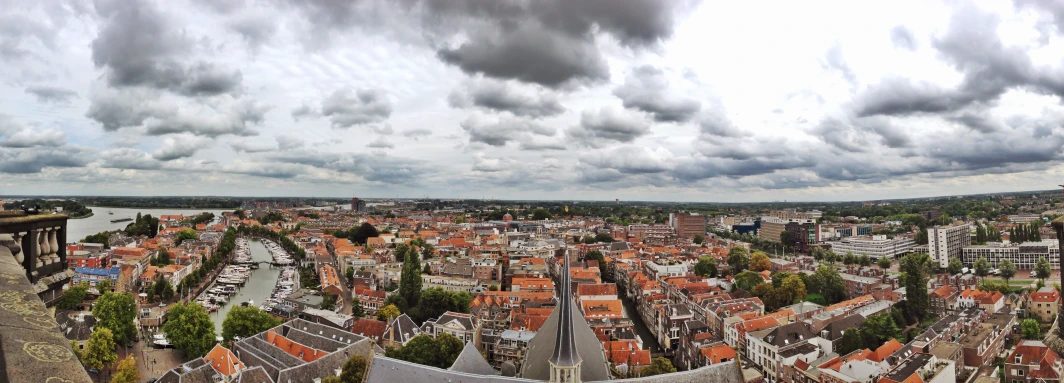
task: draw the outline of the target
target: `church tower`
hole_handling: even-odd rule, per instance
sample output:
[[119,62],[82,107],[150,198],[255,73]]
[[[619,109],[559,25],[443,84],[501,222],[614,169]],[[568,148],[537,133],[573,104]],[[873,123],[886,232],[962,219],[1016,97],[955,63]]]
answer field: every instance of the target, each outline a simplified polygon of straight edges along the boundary
[[560,313],[554,352],[549,360],[550,368],[550,383],[579,383],[581,379],[581,373],[580,369],[582,360],[578,352],[574,335],[574,325],[572,303],[570,266],[569,251],[566,249],[564,257],[559,289],[559,304],[556,310]]

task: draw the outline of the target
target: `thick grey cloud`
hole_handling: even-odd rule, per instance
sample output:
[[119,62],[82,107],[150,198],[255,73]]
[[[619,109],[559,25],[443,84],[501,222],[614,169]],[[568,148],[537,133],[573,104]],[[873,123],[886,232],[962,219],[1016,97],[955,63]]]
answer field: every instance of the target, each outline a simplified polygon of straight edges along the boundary
[[105,168],[126,169],[145,170],[160,169],[163,163],[150,155],[140,150],[132,148],[120,148],[105,151],[100,154],[100,166]]
[[66,144],[66,134],[60,130],[55,128],[46,129],[42,131],[26,128],[6,134],[0,130],[0,146],[11,148],[21,148],[42,147],[55,148],[60,147]]
[[677,91],[669,89],[669,84],[664,72],[651,66],[641,66],[634,69],[629,75],[625,83],[614,90],[613,94],[622,100],[623,104],[626,108],[636,109],[649,113],[659,122],[685,122],[691,119],[701,108],[701,103],[696,100],[679,96]]
[[211,140],[189,134],[181,134],[165,138],[162,146],[152,154],[152,157],[161,161],[170,161],[193,156],[197,151],[209,147],[212,142]]
[[69,146],[54,147],[48,146],[43,147],[19,148],[0,147],[0,173],[28,174],[41,172],[43,168],[64,168],[83,167],[94,154],[90,151],[81,147]]
[[573,40],[559,33],[526,23],[510,30],[486,30],[472,36],[468,42],[456,47],[441,49],[438,53],[440,59],[454,65],[471,74],[479,74],[502,79],[512,79],[554,87],[572,82],[596,82],[606,80],[609,74],[608,66],[592,40],[583,39]]
[[565,111],[555,94],[548,90],[530,86],[524,86],[504,81],[485,79],[469,80],[449,95],[448,99],[450,106],[458,108],[467,108],[474,107],[499,112],[509,112],[517,116],[534,117],[543,117],[557,115]]
[[230,146],[233,151],[240,153],[256,153],[267,152],[277,150],[277,147],[271,144],[249,142],[246,140],[241,139],[230,143]]
[[292,119],[297,122],[304,118],[308,118],[313,119],[321,116],[321,113],[319,111],[305,103],[291,110],[291,115]]
[[383,91],[372,89],[361,89],[356,91],[350,88],[340,88],[322,101],[321,114],[329,118],[334,128],[349,128],[353,126],[381,123],[386,120],[392,114],[392,105]]
[[890,37],[892,42],[895,47],[912,51],[916,50],[917,46],[917,42],[915,37],[909,29],[903,25],[898,25],[890,30]]
[[378,137],[377,139],[366,145],[370,148],[385,149],[392,149],[396,146],[383,137]]
[[228,22],[228,27],[241,36],[252,51],[258,51],[265,44],[275,37],[278,27],[277,21],[265,14],[261,13],[243,13]]
[[469,143],[480,143],[495,146],[503,146],[512,141],[521,142],[531,140],[533,135],[544,136],[551,136],[555,134],[556,130],[537,122],[524,119],[508,117],[502,117],[495,119],[477,116],[472,116],[459,124],[469,135]]
[[650,125],[640,114],[609,107],[604,107],[596,111],[587,110],[582,113],[580,124],[567,130],[567,134],[571,139],[588,146],[599,147],[613,143],[629,143],[642,136],[650,133]]
[[10,3],[4,5],[4,9],[0,12],[13,11],[9,14],[0,13],[0,60],[11,61],[23,59],[32,55],[33,49],[38,46],[48,49],[54,49],[57,29],[47,24],[44,20],[15,13],[23,4]]
[[[974,104],[986,105],[994,102],[1009,89],[1022,88],[1041,93],[1060,96],[1064,94],[1064,72],[1059,68],[1036,67],[1025,50],[1017,46],[1006,46],[996,32],[1000,21],[997,15],[987,13],[971,4],[962,4],[954,13],[945,33],[933,39],[932,46],[951,64],[964,75],[963,81],[956,89],[947,89],[929,84],[918,84],[906,79],[892,78],[869,88],[867,92],[858,97],[855,110],[859,116],[882,115],[907,115],[915,113],[930,113],[955,112]],[[976,130],[982,130],[981,126],[972,126]]]
[[97,13],[104,18],[104,23],[92,45],[92,55],[95,66],[108,69],[108,83],[114,87],[147,86],[188,95],[214,95],[235,91],[242,81],[240,71],[221,69],[208,62],[196,62],[190,66],[182,61],[194,48],[194,43],[180,29],[175,27],[151,1],[101,1],[96,4]]
[[469,73],[478,73],[497,78],[514,79],[553,87],[574,83],[600,82],[608,77],[609,69],[596,43],[596,32],[609,35],[630,47],[644,47],[656,44],[672,36],[675,10],[680,2],[643,0],[604,1],[598,0],[576,2],[561,0],[485,4],[477,1],[444,1],[418,1],[434,25],[444,25],[451,29],[431,30],[437,34],[447,36],[457,30],[472,31],[467,41],[458,46],[445,47],[438,51],[439,57]]
[[277,144],[278,150],[293,150],[303,148],[305,145],[305,141],[302,139],[295,136],[289,135],[280,135],[276,137]]
[[341,153],[320,152],[309,150],[295,150],[268,156],[269,160],[276,163],[305,165],[315,168],[331,170],[347,174],[359,176],[369,181],[390,184],[415,185],[421,183],[426,175],[434,171],[434,166],[423,161],[377,154],[369,154],[353,152]]
[[69,103],[71,99],[78,97],[78,92],[61,87],[40,85],[26,87],[26,92],[35,96],[40,103],[49,103],[64,104]]
[[262,123],[269,108],[250,100],[242,99],[231,101],[213,108],[190,108],[180,109],[175,113],[155,116],[145,122],[145,132],[150,135],[163,135],[188,132],[200,136],[215,137],[228,134],[242,136],[251,136],[259,134],[252,128]]

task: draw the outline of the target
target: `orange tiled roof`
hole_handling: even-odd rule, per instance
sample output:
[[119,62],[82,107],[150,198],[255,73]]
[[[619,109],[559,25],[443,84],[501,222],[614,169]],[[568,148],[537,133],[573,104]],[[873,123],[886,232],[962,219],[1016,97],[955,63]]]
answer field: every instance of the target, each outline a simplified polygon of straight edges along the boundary
[[709,359],[710,364],[716,364],[730,360],[735,360],[736,354],[734,349],[725,345],[719,345],[712,347],[704,348],[700,351],[702,355]]
[[267,332],[267,341],[280,349],[293,356],[301,359],[306,362],[311,362],[320,358],[328,354],[328,352],[308,347],[290,340],[282,335],[277,334],[272,329]]
[[220,345],[215,345],[214,347],[203,359],[221,374],[228,376],[239,371],[244,368],[243,363],[228,349]]

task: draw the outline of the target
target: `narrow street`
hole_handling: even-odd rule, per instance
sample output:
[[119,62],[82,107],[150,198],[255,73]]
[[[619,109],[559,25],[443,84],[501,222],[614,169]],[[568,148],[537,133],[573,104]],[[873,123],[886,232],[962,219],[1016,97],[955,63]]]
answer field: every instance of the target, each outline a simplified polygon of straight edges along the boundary
[[656,338],[644,322],[641,315],[637,311],[635,303],[622,292],[619,294],[622,301],[626,316],[633,321],[633,326],[637,335],[642,339],[645,348],[649,350],[653,356],[660,356],[664,352],[660,346]]

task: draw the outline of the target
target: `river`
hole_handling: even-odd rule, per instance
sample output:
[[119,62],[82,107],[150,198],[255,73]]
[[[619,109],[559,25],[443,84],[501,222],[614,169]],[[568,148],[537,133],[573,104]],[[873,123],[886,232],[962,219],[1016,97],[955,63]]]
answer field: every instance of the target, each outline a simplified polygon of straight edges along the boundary
[[[271,294],[276,284],[282,268],[262,264],[260,268],[252,270],[251,275],[243,287],[239,287],[237,293],[229,298],[229,303],[219,308],[216,312],[210,313],[211,318],[215,325],[217,335],[221,337],[222,329],[222,323],[231,308],[253,299],[255,307],[261,305]],[[272,258],[262,242],[257,239],[249,239],[249,247],[254,261],[272,261]]]
[[166,215],[182,214],[188,216],[192,216],[204,212],[214,213],[216,217],[220,217],[224,209],[153,209],[131,208],[117,208],[88,206],[93,210],[93,216],[81,219],[69,219],[67,226],[67,242],[78,242],[87,236],[105,231],[121,230],[134,221],[127,221],[115,223],[109,222],[112,220],[126,218],[135,219],[138,212],[144,215],[150,214],[155,217]]

